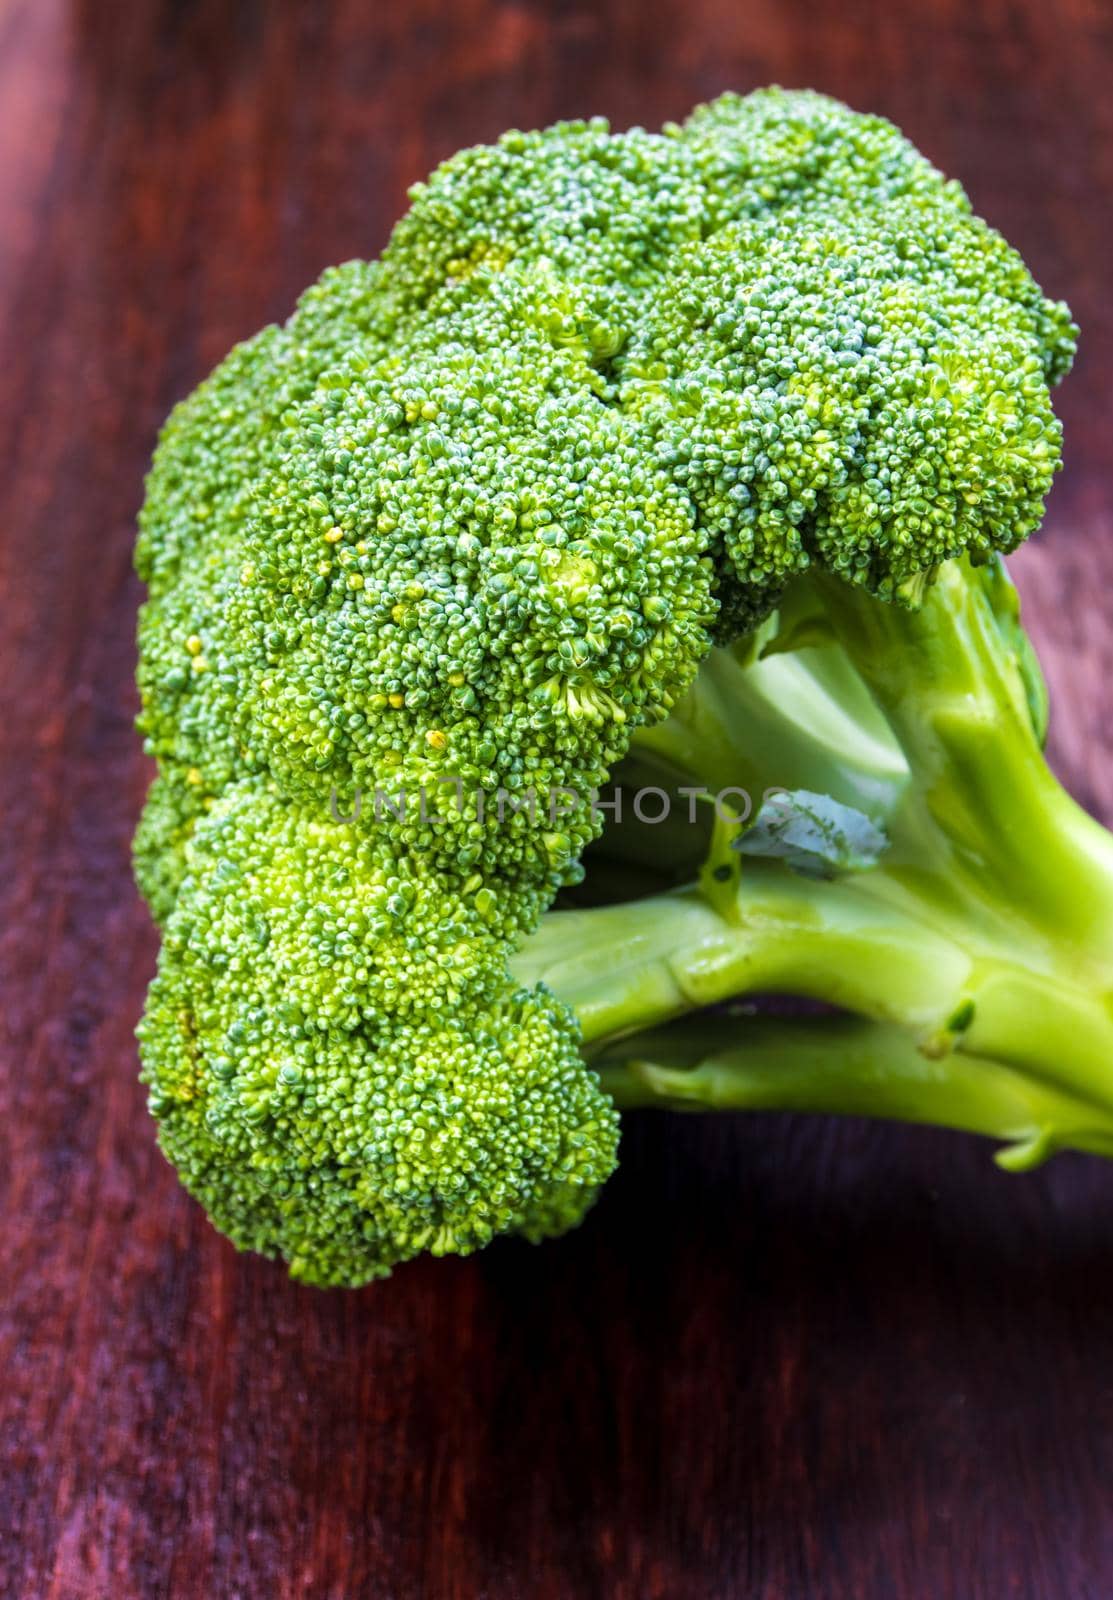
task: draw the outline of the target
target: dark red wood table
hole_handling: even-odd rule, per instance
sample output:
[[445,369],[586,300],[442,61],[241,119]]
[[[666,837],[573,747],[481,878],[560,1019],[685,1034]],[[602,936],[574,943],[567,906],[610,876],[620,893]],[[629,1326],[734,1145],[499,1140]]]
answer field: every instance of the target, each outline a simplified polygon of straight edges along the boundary
[[277,0],[0,0],[0,1593],[24,1600],[742,1600],[1107,1600],[1113,1593],[1113,1167],[1069,1157],[1024,1180],[994,1170],[985,1146],[956,1136],[820,1120],[632,1118],[621,1172],[579,1234],[541,1249],[505,1243],[470,1261],[421,1262],[358,1294],[292,1287],[281,1268],[238,1256],[212,1232],[158,1155],[137,1078],[133,1033],[156,944],[129,877],[129,838],[148,775],[134,735],[132,530],[145,463],[162,415],[239,338],[279,316],[326,263],[379,250],[412,182],[453,149],[503,130],[588,112],[652,126],[726,87],[808,83],[894,117],[1022,250],[1047,288],[1072,300],[1084,332],[1082,358],[1061,396],[1069,465],[1051,501],[1051,539],[1025,552],[1017,570],[1056,693],[1055,761],[1088,806],[1113,821],[1113,15],[1106,0],[755,0],[483,0],[282,4]]

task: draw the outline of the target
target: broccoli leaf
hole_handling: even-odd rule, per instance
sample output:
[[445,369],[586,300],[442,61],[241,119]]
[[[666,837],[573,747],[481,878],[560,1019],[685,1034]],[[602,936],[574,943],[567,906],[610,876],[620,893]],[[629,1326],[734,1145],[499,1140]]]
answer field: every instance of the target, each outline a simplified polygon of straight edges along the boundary
[[847,871],[858,871],[874,866],[889,844],[886,834],[863,813],[824,794],[797,790],[778,792],[767,799],[752,826],[738,837],[733,846],[744,855],[782,859],[790,869],[806,877],[827,879]]

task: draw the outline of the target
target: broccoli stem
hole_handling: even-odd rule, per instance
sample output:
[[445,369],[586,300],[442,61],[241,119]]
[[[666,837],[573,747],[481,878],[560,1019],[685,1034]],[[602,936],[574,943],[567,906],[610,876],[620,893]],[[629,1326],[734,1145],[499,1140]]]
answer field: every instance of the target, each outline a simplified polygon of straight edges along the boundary
[[593,1061],[603,1086],[621,1110],[654,1107],[680,1111],[771,1110],[870,1116],[947,1127],[1003,1141],[995,1160],[1008,1170],[1027,1170],[1041,1163],[1060,1142],[1100,1155],[1113,1156],[1113,1124],[1095,1123],[1093,1106],[1006,1064],[970,1054],[925,1055],[901,1026],[846,1016],[809,1019],[707,1017],[623,1039]]
[[[720,825],[696,882],[672,892],[548,916],[517,959],[519,977],[544,980],[577,1011],[589,1056],[604,1062],[624,1103],[670,1098],[678,1083],[645,1075],[653,1058],[627,1037],[686,1016],[694,1036],[684,1048],[702,1067],[686,1084],[698,1102],[763,1105],[885,1114],[993,1133],[1016,1147],[1010,1164],[1028,1164],[1064,1146],[1113,1154],[1113,839],[1062,790],[1040,751],[1040,681],[1003,567],[948,564],[915,611],[885,604],[833,578],[808,578],[790,595],[773,648],[793,650],[793,638],[807,640],[798,663],[816,676],[812,722],[805,692],[789,707],[787,750],[798,765],[789,781],[846,800],[856,784],[887,829],[891,844],[879,865],[829,881],[794,876],[782,862],[741,860]],[[746,757],[746,722],[762,689],[752,678],[761,668],[736,655],[721,660],[709,683],[710,716],[702,708],[702,679],[677,718],[652,731],[651,748],[691,780],[706,771],[710,785]],[[851,1012],[821,1057],[815,1044],[831,1021],[704,1042],[705,1020],[691,1013],[762,992],[802,996]],[[905,765],[900,785],[879,781],[894,770],[891,750],[868,723],[862,738],[847,740],[841,766],[821,710],[853,670],[855,716],[867,691]],[[789,785],[751,753],[747,781]],[[628,843],[618,834],[601,842],[622,860]],[[735,722],[728,736],[726,700],[732,690]],[[788,1065],[782,1078],[773,1068],[782,1045]]]
[[[926,1030],[937,1028],[964,996],[972,964],[960,949],[882,898],[852,882],[820,885],[792,875],[778,863],[746,862],[743,887],[726,913],[709,902],[707,889],[698,885],[621,905],[550,914],[514,960],[514,970],[523,982],[544,981],[575,1008],[586,1043],[607,1039],[746,994],[777,992],[807,997],[886,1019],[897,1018]],[[879,985],[878,963],[884,955],[884,983]]]
[[[1065,971],[1044,969],[1044,950],[1017,940],[1010,955],[977,940],[978,927],[971,923],[966,946],[907,909],[905,891],[878,868],[858,879],[828,884],[795,877],[777,863],[746,863],[733,916],[713,907],[699,886],[619,906],[556,914],[546,920],[514,964],[521,979],[547,982],[577,1013],[592,1063],[625,1036],[749,995],[777,993],[826,1002],[887,1030],[875,1038],[879,1055],[887,1041],[901,1040],[895,1090],[879,1097],[875,1112],[1019,1138],[1013,1123],[974,1118],[966,1089],[949,1105],[953,1085],[989,1084],[997,1068],[1006,1075],[1009,1104],[1015,1102],[1017,1077],[1030,1084],[1029,1106],[1040,1110],[1043,1122],[1024,1128],[1024,1143],[1038,1142],[1044,1156],[1060,1146],[1113,1152],[1113,1012],[1107,991],[1094,990]],[[797,1072],[790,1101],[763,1103],[858,1113],[865,1109],[861,1074],[840,1077],[843,1056],[834,1051],[814,1103],[799,1098],[809,1078]],[[774,1093],[778,1079],[770,1076],[762,1092]]]
[[953,562],[942,567],[920,610],[910,612],[882,605],[847,585],[819,576],[814,583],[840,646],[859,671],[905,753],[913,779],[889,829],[894,843],[885,867],[915,882],[927,872],[947,884],[948,897],[998,912],[1010,927],[1022,916],[1037,934],[1048,937],[1061,960],[1080,958],[1108,980],[1113,962],[1113,838],[1066,793],[1048,767],[1031,721],[1031,648],[1020,629],[1015,593],[999,559],[980,569]]
[[805,645],[798,650],[781,650],[771,641],[769,655],[760,656],[760,638],[713,651],[692,686],[664,722],[638,728],[632,738],[632,754],[617,767],[615,782],[630,787],[655,778],[704,787],[713,794],[733,786],[747,789],[758,805],[764,786],[808,787],[880,817],[895,809],[909,777],[903,754],[855,666],[843,651]]

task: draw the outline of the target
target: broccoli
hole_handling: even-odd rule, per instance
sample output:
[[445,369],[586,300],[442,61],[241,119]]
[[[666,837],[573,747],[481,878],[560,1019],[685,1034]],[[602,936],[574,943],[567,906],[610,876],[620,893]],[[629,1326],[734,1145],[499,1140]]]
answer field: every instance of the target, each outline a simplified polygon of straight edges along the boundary
[[[1101,1101],[1075,1056],[1101,1050],[1100,942],[1105,840],[1054,792],[1033,731],[1041,687],[999,561],[1036,527],[1061,451],[1049,390],[1070,365],[1076,332],[1066,306],[1046,300],[1017,255],[893,126],[813,94],[772,90],[720,99],[659,134],[576,121],[460,153],[418,186],[381,259],[326,271],[288,321],[239,346],[172,414],[160,436],[140,520],[139,725],[159,768],[135,842],[136,874],[163,938],[140,1035],[142,1064],[163,1148],[219,1229],[315,1284],[360,1284],[420,1252],[472,1251],[504,1231],[539,1239],[578,1223],[615,1165],[619,1105],[648,1101],[764,1103],[745,1075],[784,1057],[782,1101],[877,1110],[970,1124],[1030,1144],[1099,1142],[1067,1108]],[[595,793],[650,770],[718,788],[753,781],[800,792],[751,827],[729,817],[662,839],[604,821]],[[769,986],[838,1003],[861,1021],[738,1017],[742,997]],[[794,874],[786,840],[817,835],[822,877]],[[945,1092],[961,1052],[996,1088]]]

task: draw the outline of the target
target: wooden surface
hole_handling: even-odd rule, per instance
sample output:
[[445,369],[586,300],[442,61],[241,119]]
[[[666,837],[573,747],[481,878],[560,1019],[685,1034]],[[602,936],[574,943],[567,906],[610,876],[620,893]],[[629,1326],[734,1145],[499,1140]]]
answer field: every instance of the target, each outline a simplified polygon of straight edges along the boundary
[[1048,288],[1071,298],[1084,330],[1083,358],[1061,397],[1070,468],[1052,497],[1053,543],[1028,551],[1018,569],[1056,690],[1055,759],[1086,802],[1113,820],[1112,756],[1113,14],[1105,0],[758,0],[572,0],[280,4],[278,0],[0,0],[0,1594],[25,1600],[741,1600],[1106,1600],[1113,1591],[1113,1168],[1069,1157],[1024,1180],[997,1173],[982,1145],[941,1134],[799,1120],[631,1121],[621,1173],[579,1234],[540,1250],[508,1243],[468,1262],[418,1263],[366,1292],[325,1294],[291,1286],[281,1268],[237,1256],[211,1231],[156,1152],[131,1038],[156,946],[128,876],[128,843],[147,775],[134,738],[132,529],[146,460],[161,416],[236,340],[281,314],[326,263],[379,249],[412,181],[459,145],[563,115],[597,112],[654,125],[725,87],[809,83],[895,117],[1022,249]]

